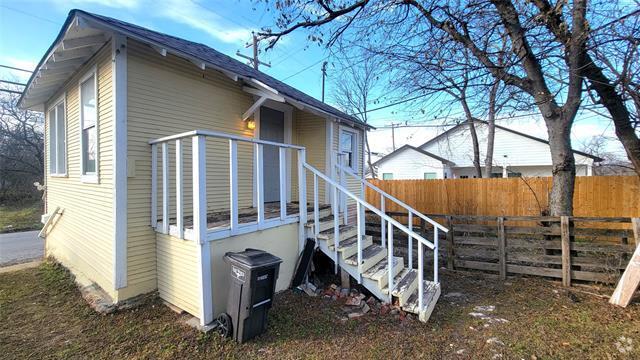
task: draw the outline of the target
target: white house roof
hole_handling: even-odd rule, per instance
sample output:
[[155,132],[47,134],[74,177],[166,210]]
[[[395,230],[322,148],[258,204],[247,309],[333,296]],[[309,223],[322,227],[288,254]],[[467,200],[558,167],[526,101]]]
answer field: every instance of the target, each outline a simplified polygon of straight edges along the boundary
[[[418,147],[420,148],[424,148],[438,141],[439,141],[464,127],[468,126],[468,122],[463,122],[430,139]],[[510,133],[519,136],[545,144],[545,145],[549,145],[548,140],[543,139],[524,133],[496,124],[495,126],[496,128]],[[573,150],[574,153],[590,158],[597,162],[603,161],[603,159],[597,156],[584,152],[576,150]],[[482,120],[476,120],[475,122],[487,125],[488,123]]]
[[163,54],[170,53],[188,59],[203,69],[210,68],[220,71],[235,80],[241,80],[250,86],[275,93],[300,108],[306,107],[317,112],[366,128],[373,127],[276,79],[205,45],[147,29],[143,27],[108,17],[74,9],[69,14],[59,34],[42,59],[29,80],[18,104],[24,108],[43,109],[43,103],[53,95],[75,71],[94,55],[108,40],[112,33],[116,32],[151,46]]
[[406,144],[401,147],[377,160],[376,162],[372,163],[372,166],[376,166],[390,159],[404,151],[409,150],[413,150],[419,153],[437,160],[445,164],[451,165],[455,165],[454,163],[446,159],[434,154],[419,148]]

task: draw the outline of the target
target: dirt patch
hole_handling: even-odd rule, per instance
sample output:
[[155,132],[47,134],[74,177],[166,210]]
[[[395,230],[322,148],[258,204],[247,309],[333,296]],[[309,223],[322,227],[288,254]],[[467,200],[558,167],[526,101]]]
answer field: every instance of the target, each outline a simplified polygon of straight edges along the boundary
[[[90,309],[65,270],[47,262],[39,267],[0,275],[0,346],[3,358],[208,358],[359,358],[420,357],[424,358],[485,359],[497,358],[512,359],[590,359],[627,359],[640,357],[640,305],[636,303],[625,309],[611,306],[602,298],[574,291],[569,293],[554,283],[537,279],[513,278],[505,282],[479,274],[448,272],[442,274],[443,294],[429,322],[425,324],[410,318],[402,320],[398,315],[369,313],[356,319],[342,320],[344,312],[338,302],[288,291],[278,295],[270,315],[268,333],[242,346],[221,338],[215,333],[203,334],[179,322],[180,317],[156,299],[150,299],[138,308],[102,315]],[[472,312],[482,313],[484,317],[470,316]]]

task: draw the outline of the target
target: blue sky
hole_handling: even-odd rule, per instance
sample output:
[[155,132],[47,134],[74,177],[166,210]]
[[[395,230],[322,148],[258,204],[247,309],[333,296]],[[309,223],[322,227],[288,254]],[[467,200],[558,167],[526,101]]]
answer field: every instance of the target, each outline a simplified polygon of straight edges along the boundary
[[[251,49],[245,49],[244,44],[251,40],[251,31],[274,24],[274,12],[252,2],[235,0],[219,1],[189,0],[46,0],[24,1],[0,0],[0,64],[33,69],[56,36],[69,11],[76,8],[116,18],[176,36],[203,43],[234,57],[237,50],[249,54]],[[272,64],[271,68],[260,68],[265,72],[317,98],[321,97],[321,65],[328,52],[314,44],[306,42],[306,33],[300,31],[286,37],[273,49],[261,55],[261,60]],[[579,115],[573,130],[574,147],[579,148],[579,143],[592,136],[602,134],[613,136],[613,127],[607,119],[586,112]],[[441,126],[421,128],[407,128],[397,131],[396,142],[400,144],[407,143],[420,143],[444,130]],[[412,115],[402,112],[402,105],[369,114],[373,126],[383,126],[393,122],[412,122]],[[546,139],[545,125],[534,115],[514,121],[504,121],[502,124]],[[373,146],[373,150],[385,152],[390,144],[390,130],[382,129],[377,131],[374,137],[380,139]],[[5,79],[15,78],[26,81],[27,74],[0,69],[0,78]],[[610,148],[617,152],[621,151],[619,144],[612,142]],[[331,82],[327,83],[327,94],[331,93]]]

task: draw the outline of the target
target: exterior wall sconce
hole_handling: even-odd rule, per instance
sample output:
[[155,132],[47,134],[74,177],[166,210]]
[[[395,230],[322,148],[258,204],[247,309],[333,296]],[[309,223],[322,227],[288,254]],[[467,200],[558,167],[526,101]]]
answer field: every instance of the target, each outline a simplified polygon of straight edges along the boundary
[[246,128],[249,130],[255,130],[256,126],[256,123],[254,119],[248,119],[246,122]]

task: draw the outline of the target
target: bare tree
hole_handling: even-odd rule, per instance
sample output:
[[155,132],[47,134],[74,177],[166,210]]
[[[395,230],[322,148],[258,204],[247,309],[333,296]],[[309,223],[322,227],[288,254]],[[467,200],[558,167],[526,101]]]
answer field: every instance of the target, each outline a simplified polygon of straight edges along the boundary
[[[332,77],[335,89],[331,97],[338,107],[347,113],[356,117],[365,123],[369,123],[369,107],[377,101],[372,97],[381,84],[381,80],[380,75],[382,70],[379,62],[375,57],[365,55],[362,60],[355,60],[351,57],[341,57],[337,63],[338,69],[338,75]],[[372,165],[371,154],[368,137],[365,136],[365,144],[367,156],[367,167],[375,179],[375,170]]]
[[[571,147],[570,131],[583,97],[583,79],[581,75],[586,63],[586,44],[588,37],[587,0],[575,0],[570,6],[561,1],[556,4],[562,9],[550,15],[527,3],[515,3],[510,0],[487,0],[465,1],[445,4],[435,0],[422,2],[415,0],[393,1],[375,1],[364,0],[348,2],[319,1],[315,2],[275,0],[280,16],[277,23],[278,31],[266,31],[263,36],[272,37],[271,47],[283,36],[301,28],[311,29],[320,32],[315,38],[322,39],[321,26],[334,24],[326,44],[331,45],[352,26],[361,26],[350,36],[373,37],[385,48],[384,37],[396,42],[403,41],[427,44],[433,53],[440,48],[464,47],[472,54],[473,62],[507,85],[528,94],[544,119],[547,128],[553,167],[553,185],[550,197],[550,211],[553,216],[571,214],[575,173],[575,161]],[[496,65],[500,52],[490,50],[486,45],[499,40],[506,33],[511,55],[504,66]],[[546,22],[558,23],[560,28],[566,30],[561,38],[552,32]],[[547,20],[548,16],[554,16],[553,21]],[[308,11],[311,6],[315,6],[314,11]]]
[[33,185],[33,181],[42,181],[43,176],[44,162],[43,116],[39,113],[20,109],[17,105],[18,95],[4,92],[0,92],[0,188],[1,198],[7,200],[19,200],[23,198],[30,197],[35,194]]

